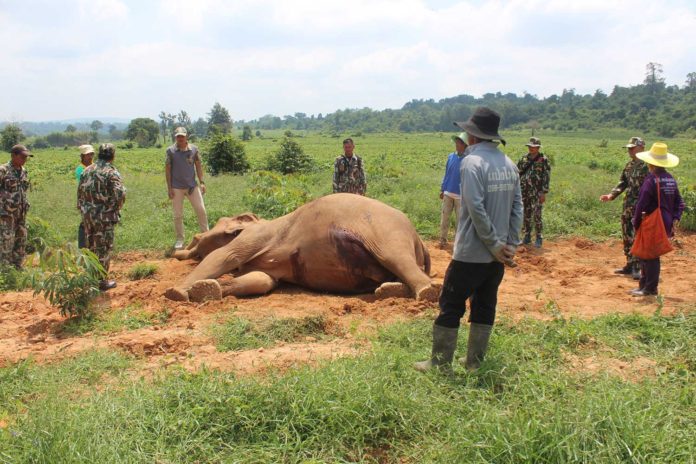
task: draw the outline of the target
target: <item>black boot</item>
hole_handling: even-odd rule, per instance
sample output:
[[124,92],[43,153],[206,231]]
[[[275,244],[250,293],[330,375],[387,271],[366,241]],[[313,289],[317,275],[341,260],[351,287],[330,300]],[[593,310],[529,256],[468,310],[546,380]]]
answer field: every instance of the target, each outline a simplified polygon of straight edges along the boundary
[[445,372],[450,372],[452,369],[452,362],[457,343],[458,332],[458,328],[448,328],[433,324],[433,341],[431,359],[424,361],[414,363],[414,368],[419,371],[424,372],[431,370],[434,366]]
[[524,235],[523,244],[527,245],[531,243],[531,234],[532,233],[528,232]]
[[102,291],[107,291],[116,287],[117,285],[116,281],[112,280],[103,280],[99,282],[99,289]]
[[633,262],[631,275],[634,280],[640,280],[641,276],[641,271],[639,263],[634,263]]
[[460,358],[460,363],[464,364],[468,371],[472,371],[478,369],[485,356],[493,326],[484,324],[472,323],[471,322],[467,347],[467,354],[466,358]]
[[627,263],[624,267],[614,270],[615,275],[616,274],[623,275],[632,275],[633,271],[633,267],[632,263]]

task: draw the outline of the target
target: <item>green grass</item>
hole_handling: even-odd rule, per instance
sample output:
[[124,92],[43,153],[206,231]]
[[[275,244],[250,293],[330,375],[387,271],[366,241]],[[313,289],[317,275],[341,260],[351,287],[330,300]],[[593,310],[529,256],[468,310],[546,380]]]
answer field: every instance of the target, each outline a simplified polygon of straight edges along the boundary
[[166,323],[170,316],[169,310],[163,310],[156,313],[150,313],[145,311],[140,304],[134,304],[121,308],[112,308],[104,310],[97,308],[89,312],[82,317],[70,319],[66,321],[63,327],[63,332],[67,335],[83,335],[88,333],[99,334],[105,334],[117,332],[125,330],[136,330],[142,328]]
[[128,271],[127,275],[130,280],[140,280],[148,278],[153,276],[157,273],[158,269],[158,265],[153,263],[139,263],[134,266]]
[[278,342],[291,342],[302,341],[309,337],[316,339],[325,339],[329,331],[328,323],[323,315],[307,316],[300,318],[270,318],[254,321],[243,318],[237,317],[232,314],[221,317],[210,329],[212,335],[215,340],[217,351],[231,351],[257,348],[271,346]]
[[[620,171],[628,158],[623,147],[631,133],[614,131],[610,133],[597,132],[564,134],[540,132],[545,153],[553,159],[551,189],[544,211],[545,229],[548,236],[579,235],[597,239],[620,235],[620,200],[605,205],[597,201],[600,195],[609,191],[618,182]],[[453,150],[448,133],[409,134],[387,133],[355,137],[356,153],[364,157],[368,180],[368,194],[405,212],[421,234],[427,237],[437,236],[440,205],[438,195],[447,154]],[[171,206],[167,196],[163,171],[164,149],[118,149],[115,163],[123,176],[128,192],[121,225],[116,230],[116,250],[151,249],[165,251],[174,241]],[[80,218],[75,208],[75,181],[72,173],[79,157],[69,149],[38,150],[27,166],[33,186],[30,215],[49,221],[63,240],[75,240]],[[308,133],[295,139],[317,162],[316,171],[302,176],[302,180],[291,185],[303,189],[313,198],[330,193],[334,158],[341,154],[340,139],[316,133]],[[249,176],[220,175],[216,177],[207,176],[206,205],[211,224],[220,217],[237,214],[251,209]],[[672,151],[681,157],[681,164],[673,171],[683,192],[696,184],[696,151],[693,141],[685,139],[667,140]],[[263,139],[255,138],[244,144],[253,170],[263,169],[266,157],[278,149],[282,137],[268,134]],[[508,143],[504,150],[514,162],[524,155],[528,132],[505,133]],[[197,230],[197,223],[191,208],[185,207],[185,225],[189,239]],[[606,149],[598,146],[604,138],[608,141]]]
[[[495,329],[490,352],[480,371],[470,375],[458,367],[453,378],[416,373],[410,365],[429,352],[430,321],[422,320],[388,326],[374,342],[374,350],[367,355],[326,363],[317,369],[301,368],[276,377],[246,378],[205,370],[195,374],[172,370],[148,382],[121,375],[133,361],[106,353],[93,354],[45,368],[27,363],[0,369],[0,398],[7,427],[0,429],[0,461],[11,462],[407,462],[608,462],[691,462],[696,451],[696,391],[693,338],[696,333],[696,314],[671,317],[608,316],[590,320],[501,322]],[[622,349],[621,359],[649,358],[656,363],[653,371],[625,379],[602,372],[576,371],[565,359],[566,352],[582,356],[604,356],[613,349]],[[467,337],[461,336],[458,351],[463,354]]]

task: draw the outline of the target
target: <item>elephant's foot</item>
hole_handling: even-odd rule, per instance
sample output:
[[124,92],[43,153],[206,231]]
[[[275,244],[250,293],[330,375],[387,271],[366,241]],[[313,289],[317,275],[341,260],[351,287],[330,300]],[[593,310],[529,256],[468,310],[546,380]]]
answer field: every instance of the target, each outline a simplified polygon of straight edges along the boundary
[[222,289],[218,281],[214,279],[206,279],[195,282],[188,292],[190,301],[197,302],[203,302],[209,300],[222,300]]
[[375,290],[375,294],[379,299],[390,298],[407,298],[411,297],[411,290],[406,284],[399,282],[385,282],[379,287]]
[[189,302],[189,295],[187,291],[181,288],[175,287],[170,287],[165,291],[164,296],[168,299],[175,301],[180,301]]
[[439,284],[431,283],[430,285],[417,290],[416,295],[416,299],[421,301],[438,302],[442,286],[443,285]]

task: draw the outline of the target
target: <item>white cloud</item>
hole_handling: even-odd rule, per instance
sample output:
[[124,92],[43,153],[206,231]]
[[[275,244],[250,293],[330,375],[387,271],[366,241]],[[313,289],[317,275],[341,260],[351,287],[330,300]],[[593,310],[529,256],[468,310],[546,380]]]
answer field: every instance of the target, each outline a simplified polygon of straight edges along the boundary
[[[610,91],[614,84],[631,85],[642,81],[646,62],[663,63],[668,83],[683,84],[686,73],[696,69],[696,9],[686,0],[663,2],[618,0],[558,1],[526,0],[462,1],[437,9],[424,0],[287,1],[273,0],[170,0],[154,3],[131,0],[74,0],[72,10],[59,23],[38,8],[34,19],[17,9],[0,10],[0,60],[13,66],[0,79],[3,92],[1,110],[9,114],[21,107],[29,118],[91,116],[75,113],[76,108],[89,108],[96,102],[103,107],[98,113],[127,117],[183,108],[196,115],[205,113],[215,101],[228,102],[236,118],[252,118],[266,113],[325,112],[347,107],[399,107],[413,98],[443,98],[462,93],[480,95],[486,92],[529,92],[543,97],[570,87],[584,94],[599,88]],[[75,34],[82,27],[109,20],[119,21],[109,36]]]
[[83,19],[89,19],[98,21],[119,20],[126,19],[128,15],[129,9],[121,0],[79,0],[79,10],[80,14]]

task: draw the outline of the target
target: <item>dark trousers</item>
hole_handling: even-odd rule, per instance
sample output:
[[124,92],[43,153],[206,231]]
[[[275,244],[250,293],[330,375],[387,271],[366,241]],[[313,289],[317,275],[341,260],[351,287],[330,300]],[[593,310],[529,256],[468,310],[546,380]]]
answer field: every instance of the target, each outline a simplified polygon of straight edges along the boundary
[[649,260],[640,259],[641,271],[641,277],[639,283],[639,288],[649,292],[653,292],[656,293],[658,287],[660,272],[660,257]]
[[82,222],[79,224],[78,231],[78,248],[82,249],[87,247],[85,233],[84,225]]
[[436,319],[434,324],[448,328],[458,328],[466,309],[466,300],[471,296],[469,322],[488,325],[493,325],[495,319],[498,288],[503,278],[504,272],[504,266],[501,262],[481,263],[468,263],[452,260],[447,269],[439,301],[440,313]]

